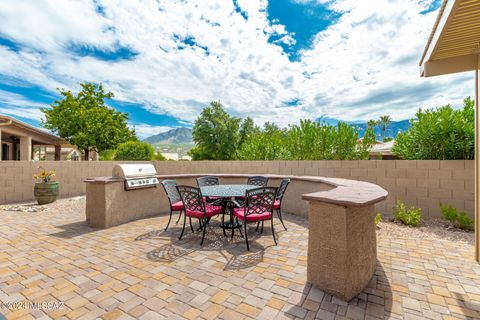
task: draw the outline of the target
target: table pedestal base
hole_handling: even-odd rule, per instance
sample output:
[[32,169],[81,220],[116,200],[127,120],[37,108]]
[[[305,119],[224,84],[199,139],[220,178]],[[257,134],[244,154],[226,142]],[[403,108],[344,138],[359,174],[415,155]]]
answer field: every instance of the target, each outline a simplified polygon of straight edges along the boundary
[[239,228],[240,234],[243,238],[243,235],[241,231],[242,224],[238,222],[235,218],[233,214],[233,210],[235,207],[234,201],[235,199],[233,198],[229,200],[224,199],[225,205],[225,215],[229,215],[229,220],[228,222],[224,221],[225,217],[223,217],[222,222],[220,226],[223,230],[224,235],[226,236],[226,230],[231,230],[231,237],[233,240],[234,234],[234,230]]

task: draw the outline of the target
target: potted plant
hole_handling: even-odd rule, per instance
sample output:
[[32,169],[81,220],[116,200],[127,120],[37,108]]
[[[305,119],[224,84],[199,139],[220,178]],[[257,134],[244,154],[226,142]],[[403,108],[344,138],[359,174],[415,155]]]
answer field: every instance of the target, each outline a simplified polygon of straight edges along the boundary
[[43,167],[39,167],[40,171],[38,174],[34,175],[34,178],[36,181],[34,188],[34,195],[39,205],[47,204],[56,201],[59,191],[59,183],[55,181],[51,181],[52,177],[54,177],[56,173],[52,170],[47,172]]

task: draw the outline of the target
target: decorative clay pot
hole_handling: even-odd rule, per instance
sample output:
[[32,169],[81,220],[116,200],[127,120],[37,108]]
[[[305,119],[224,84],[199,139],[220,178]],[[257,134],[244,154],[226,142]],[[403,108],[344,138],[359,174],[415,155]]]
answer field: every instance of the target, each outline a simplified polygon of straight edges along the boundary
[[57,182],[41,182],[39,183],[35,183],[34,190],[34,195],[39,205],[42,205],[54,202],[57,198],[59,191],[59,183]]

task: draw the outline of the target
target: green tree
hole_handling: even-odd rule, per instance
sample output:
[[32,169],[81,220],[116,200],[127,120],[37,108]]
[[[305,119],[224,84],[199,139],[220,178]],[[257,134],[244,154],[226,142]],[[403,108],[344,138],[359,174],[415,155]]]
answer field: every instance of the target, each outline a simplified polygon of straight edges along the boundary
[[102,161],[110,161],[114,160],[116,150],[112,149],[107,149],[109,150],[104,150],[99,153],[99,159]]
[[368,159],[370,149],[375,141],[375,136],[372,128],[368,128],[363,139],[359,141],[358,136],[358,130],[345,123],[341,122],[335,126],[325,125],[309,120],[301,120],[300,125],[293,125],[288,129],[281,129],[274,124],[266,123],[262,131],[257,132],[241,146],[238,158],[244,160],[332,160],[359,159]]
[[392,121],[390,116],[386,115],[382,116],[381,116],[377,123],[377,124],[381,126],[382,134],[382,141],[386,142],[385,141],[385,135],[387,127],[391,124]]
[[246,117],[242,122],[240,126],[239,135],[239,146],[240,146],[245,142],[247,141],[249,137],[259,130],[255,125],[253,119],[249,117]]
[[286,130],[280,129],[277,125],[270,123],[266,123],[261,131],[258,127],[240,147],[237,158],[240,160],[274,160],[289,159],[290,155],[285,144]]
[[449,104],[435,109],[419,110],[414,119],[410,120],[411,126],[406,132],[397,135],[396,141],[392,150],[394,154],[404,159],[416,159],[420,160],[437,159],[449,160],[460,159],[474,159],[475,132],[474,127],[474,101],[469,97],[464,100],[463,110],[453,110]]
[[377,126],[378,122],[375,120],[369,120],[367,123],[367,127],[375,128]]
[[231,117],[224,109],[220,102],[214,100],[209,106],[203,109],[200,115],[196,120],[193,128],[192,135],[194,141],[196,145],[190,152],[193,160],[228,160],[235,159],[240,139],[239,130],[241,118]]
[[81,86],[82,90],[76,95],[67,90],[59,89],[61,99],[54,101],[50,108],[42,108],[41,110],[45,115],[45,120],[42,120],[42,125],[46,128],[59,135],[71,144],[76,146],[83,151],[85,160],[89,160],[89,152],[93,150],[99,152],[110,149],[114,149],[121,143],[131,140],[136,140],[135,132],[127,127],[128,116],[124,113],[116,111],[105,104],[105,99],[110,99],[114,97],[113,93],[105,91],[102,84],[82,83]]
[[142,161],[146,161],[155,159],[155,152],[153,147],[149,144],[144,142],[133,141],[129,141],[119,144],[119,145],[115,152],[114,160],[123,160]]

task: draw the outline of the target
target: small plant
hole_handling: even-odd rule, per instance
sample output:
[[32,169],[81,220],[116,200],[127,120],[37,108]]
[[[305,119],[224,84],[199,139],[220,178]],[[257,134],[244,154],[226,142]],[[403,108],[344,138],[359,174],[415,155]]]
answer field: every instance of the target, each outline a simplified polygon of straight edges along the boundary
[[442,219],[449,221],[452,223],[453,223],[457,220],[458,214],[458,210],[455,208],[451,206],[443,205],[441,203],[440,207],[442,212]]
[[464,212],[462,212],[458,215],[457,220],[455,226],[460,229],[465,230],[471,231],[474,230],[474,223],[472,219]]
[[422,212],[420,208],[413,207],[407,208],[403,202],[399,200],[397,200],[397,202],[393,209],[393,213],[394,217],[395,220],[400,221],[406,225],[417,226],[420,224],[422,217]]
[[474,225],[473,221],[466,212],[461,212],[456,208],[451,206],[445,205],[440,205],[442,213],[442,219],[446,220],[452,223],[454,227],[464,230],[470,231],[474,229]]
[[379,224],[382,220],[382,215],[379,211],[376,215],[374,220],[375,226],[378,226]]
[[40,172],[34,175],[33,178],[38,181],[40,181],[46,183],[50,182],[51,178],[55,176],[55,172],[53,170],[47,171],[42,167],[41,166],[37,168],[41,171]]

